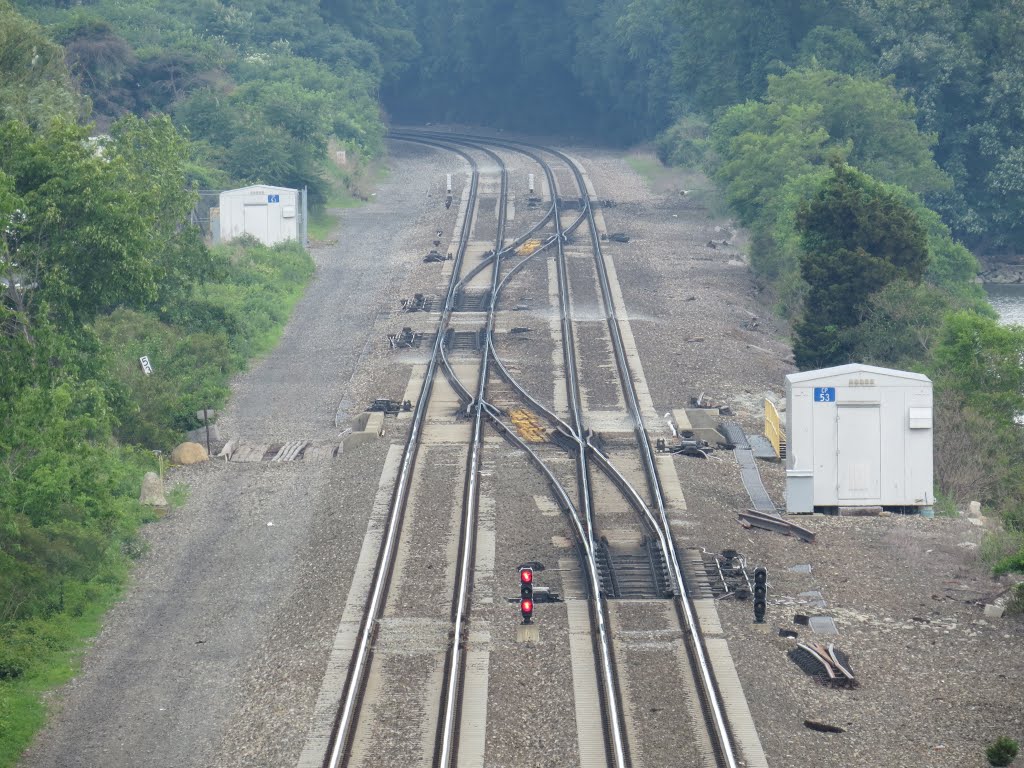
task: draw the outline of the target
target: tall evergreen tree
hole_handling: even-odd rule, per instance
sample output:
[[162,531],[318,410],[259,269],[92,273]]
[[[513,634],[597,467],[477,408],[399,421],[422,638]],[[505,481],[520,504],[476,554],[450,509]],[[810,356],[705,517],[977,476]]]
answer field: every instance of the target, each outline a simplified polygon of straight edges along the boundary
[[795,328],[794,353],[797,365],[803,370],[848,362],[852,346],[849,332],[863,320],[868,298],[894,280],[903,279],[915,284],[920,282],[928,262],[927,234],[915,211],[891,188],[836,159],[832,164],[832,174],[813,197],[797,210],[797,226],[802,248],[800,259],[801,274],[810,287],[803,313]]

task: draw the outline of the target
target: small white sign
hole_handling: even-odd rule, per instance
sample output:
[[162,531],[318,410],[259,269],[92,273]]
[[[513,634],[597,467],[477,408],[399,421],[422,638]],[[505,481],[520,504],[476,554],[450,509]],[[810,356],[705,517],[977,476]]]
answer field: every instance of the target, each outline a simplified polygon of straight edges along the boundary
[[149,360],[148,356],[141,356],[139,360],[141,367],[145,375],[152,375],[153,369]]

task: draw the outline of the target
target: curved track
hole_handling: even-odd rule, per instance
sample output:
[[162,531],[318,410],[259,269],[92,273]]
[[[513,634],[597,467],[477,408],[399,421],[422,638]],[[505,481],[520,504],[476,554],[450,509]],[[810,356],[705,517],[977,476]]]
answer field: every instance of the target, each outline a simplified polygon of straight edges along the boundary
[[[468,624],[484,420],[510,443],[525,452],[546,480],[576,542],[587,583],[608,764],[620,768],[632,765],[629,740],[610,623],[608,600],[602,584],[597,555],[600,520],[595,519],[593,469],[599,471],[637,513],[644,528],[658,545],[670,572],[675,608],[687,639],[686,645],[717,766],[735,768],[740,764],[686,586],[670,527],[662,488],[620,328],[620,324],[585,178],[577,164],[562,152],[517,142],[422,131],[395,131],[391,137],[457,153],[472,169],[458,250],[421,392],[412,418],[370,594],[336,718],[329,751],[322,765],[331,768],[346,764],[371,662],[376,628],[386,602],[410,486],[436,372],[441,370],[463,403],[462,415],[473,420],[464,480],[451,621],[432,763],[445,768],[456,764],[466,631]],[[581,395],[570,276],[564,245],[581,228],[590,239],[601,302],[621,390],[635,436],[636,460],[642,468],[646,487],[640,491],[593,439]],[[535,257],[555,258],[567,419],[522,387],[498,353],[494,328],[503,291]],[[474,392],[457,377],[445,344],[458,292],[485,269],[490,269],[490,287],[484,321],[485,344],[479,359]],[[495,148],[524,155],[539,165],[545,175],[553,203],[541,219],[506,246],[505,241],[508,173]],[[546,459],[545,449],[527,443],[507,421],[506,410],[488,401],[488,383],[496,374],[519,400],[550,423],[565,439],[562,444],[575,456],[575,477],[572,492]],[[462,275],[477,202],[479,174],[472,152],[482,153],[501,170],[494,251]],[[560,187],[552,164],[560,164],[573,178],[581,212],[575,217],[560,208]],[[518,249],[531,237],[541,243],[525,256]],[[553,232],[542,234],[550,223]]]

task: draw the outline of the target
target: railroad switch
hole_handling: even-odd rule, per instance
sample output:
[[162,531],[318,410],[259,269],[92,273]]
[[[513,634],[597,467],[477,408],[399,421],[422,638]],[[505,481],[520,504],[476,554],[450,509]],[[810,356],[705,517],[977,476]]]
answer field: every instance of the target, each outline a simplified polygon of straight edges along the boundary
[[434,296],[427,296],[421,293],[415,293],[412,299],[404,298],[399,301],[403,312],[416,312],[418,311],[429,312],[433,310],[436,299]]
[[412,348],[419,347],[423,336],[422,332],[414,332],[411,327],[404,327],[400,333],[386,335],[392,349],[405,348]]
[[714,449],[708,441],[694,438],[684,438],[674,445],[669,445],[663,438],[659,438],[656,442],[656,450],[660,452],[700,458],[706,458]]
[[412,405],[410,400],[399,401],[383,398],[376,398],[366,410],[369,412],[382,412],[386,415],[393,415],[403,411],[408,412],[412,410]]

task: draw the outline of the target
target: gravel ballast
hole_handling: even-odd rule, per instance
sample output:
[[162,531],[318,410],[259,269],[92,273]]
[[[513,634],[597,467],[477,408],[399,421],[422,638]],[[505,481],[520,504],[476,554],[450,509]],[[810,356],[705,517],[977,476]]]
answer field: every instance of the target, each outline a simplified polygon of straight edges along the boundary
[[[301,751],[390,443],[403,441],[405,429],[389,419],[387,436],[325,463],[206,464],[170,472],[168,481],[189,487],[188,501],[145,530],[148,547],[125,599],[113,609],[77,677],[53,696],[55,716],[22,761],[23,766],[293,766]],[[770,766],[983,768],[985,746],[1002,734],[1020,739],[1024,668],[1014,656],[1024,637],[1021,621],[985,618],[980,603],[1001,589],[977,557],[983,531],[961,519],[800,517],[818,535],[815,545],[738,525],[735,513],[749,506],[732,454],[717,451],[709,460],[674,458],[687,504],[676,525],[679,546],[737,550],[770,573],[768,622],[754,625],[749,603],[721,601],[720,616]],[[452,173],[458,203],[467,167],[455,157],[392,143],[392,172],[369,205],[344,212],[338,242],[315,250],[318,272],[276,349],[235,381],[231,403],[219,422],[222,437],[278,443],[288,440],[337,441],[348,420],[376,397],[401,398],[422,352],[389,350],[384,337],[406,326],[433,327],[434,316],[398,312],[401,297],[443,293],[444,265],[421,262],[439,229],[445,249],[455,228],[458,205],[443,209],[445,173]],[[762,396],[780,397],[785,374],[793,370],[785,334],[761,300],[743,260],[743,233],[705,210],[695,177],[645,182],[618,153],[577,149],[598,197],[615,202],[602,210],[609,232],[626,232],[631,242],[603,244],[606,257],[613,260],[656,412],[662,414],[700,394],[731,406],[747,432],[760,432]],[[532,558],[549,565],[540,583],[563,589],[558,560],[574,558],[568,524],[551,506],[541,475],[507,444],[490,439],[485,449],[481,502],[495,542],[492,569],[473,594],[471,628],[487,634],[490,659],[485,765],[578,765],[565,607],[538,605],[541,644],[516,644],[515,566]],[[806,633],[794,614],[824,613],[835,619],[840,635],[830,639],[848,654],[861,685],[854,690],[823,689],[790,661],[779,627]],[[651,727],[683,712],[641,661],[658,658],[678,640],[641,608],[625,606],[620,616],[640,619],[627,654],[630,704],[656,710]],[[520,379],[550,404],[552,388],[536,371],[552,360],[547,308],[537,301],[520,314],[538,342],[504,339],[500,345]],[[416,584],[440,577],[414,556],[398,580],[401,606],[417,606]],[[599,409],[618,407],[613,380],[603,369],[587,393]],[[687,751],[668,739],[638,750],[648,768]],[[388,733],[379,729],[372,739],[381,766],[409,760],[411,745],[387,751]],[[778,464],[758,462],[768,493],[781,506],[785,474]],[[437,656],[417,655],[418,679],[431,675]],[[808,730],[805,719],[841,726],[839,735]],[[390,701],[420,702],[418,691],[396,689]],[[405,739],[423,740],[423,722],[417,717]],[[801,592],[819,591],[827,606],[816,609]],[[525,199],[525,171],[512,176],[520,200]],[[667,425],[648,424],[653,437],[670,437]],[[542,277],[540,262],[525,273]]]

